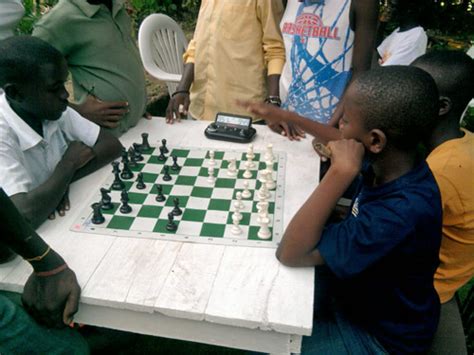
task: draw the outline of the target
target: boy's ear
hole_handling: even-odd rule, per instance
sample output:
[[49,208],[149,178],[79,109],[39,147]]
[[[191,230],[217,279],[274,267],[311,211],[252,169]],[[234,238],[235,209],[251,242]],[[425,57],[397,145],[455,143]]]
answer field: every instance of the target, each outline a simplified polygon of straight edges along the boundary
[[21,101],[22,97],[22,96],[16,84],[8,83],[4,85],[3,90],[4,90],[6,95],[10,100],[15,101]]
[[366,143],[366,147],[371,153],[376,154],[380,154],[386,146],[387,140],[385,133],[379,129],[372,129],[368,134],[367,142]]
[[450,98],[445,96],[440,96],[439,101],[439,116],[442,116],[447,114],[452,108],[452,102]]

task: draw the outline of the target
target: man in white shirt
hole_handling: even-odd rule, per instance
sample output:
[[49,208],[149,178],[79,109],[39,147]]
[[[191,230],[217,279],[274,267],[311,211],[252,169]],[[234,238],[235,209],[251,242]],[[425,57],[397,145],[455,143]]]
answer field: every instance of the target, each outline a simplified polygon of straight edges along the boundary
[[20,0],[2,0],[0,7],[0,41],[13,35],[13,31],[17,26],[23,16],[24,12],[24,8]]
[[17,207],[35,228],[57,209],[61,216],[68,208],[67,190],[72,181],[95,170],[119,156],[122,146],[118,140],[95,124],[85,119],[68,106],[68,94],[64,87],[68,74],[66,62],[61,53],[42,40],[27,36],[20,36],[7,39],[0,43],[0,86],[6,92],[0,96],[0,185],[10,197]]
[[426,53],[428,38],[424,29],[420,24],[421,11],[418,3],[408,0],[400,0],[395,6],[395,13],[396,19],[399,23],[399,27],[394,30],[389,36],[384,39],[382,43],[378,46],[377,51],[379,59],[378,62],[380,66],[395,65],[408,65],[420,56]]

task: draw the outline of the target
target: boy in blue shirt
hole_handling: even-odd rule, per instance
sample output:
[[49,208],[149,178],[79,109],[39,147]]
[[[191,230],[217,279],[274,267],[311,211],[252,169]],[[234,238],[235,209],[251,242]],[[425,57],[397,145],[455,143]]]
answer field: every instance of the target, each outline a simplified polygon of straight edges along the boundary
[[[289,223],[277,252],[277,257],[283,264],[296,267],[326,265],[335,276],[334,299],[331,311],[332,319],[316,319],[313,328],[313,335],[303,340],[302,353],[422,353],[429,349],[439,318],[439,299],[433,285],[433,276],[438,265],[442,216],[439,190],[426,162],[418,160],[416,148],[420,141],[431,132],[434,120],[438,113],[438,91],[432,78],[420,69],[411,67],[393,66],[378,69],[362,74],[348,87],[340,127],[343,139],[330,142],[331,166],[319,185]],[[338,200],[354,179],[358,177],[362,170],[362,181],[350,215],[340,223],[325,225]],[[368,169],[363,169],[363,161],[368,163]]]

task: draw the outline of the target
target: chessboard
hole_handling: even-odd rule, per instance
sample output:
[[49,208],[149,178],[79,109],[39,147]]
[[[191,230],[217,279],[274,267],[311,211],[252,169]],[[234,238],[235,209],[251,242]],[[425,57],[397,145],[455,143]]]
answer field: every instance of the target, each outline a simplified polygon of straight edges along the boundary
[[[114,162],[112,173],[103,182],[70,229],[77,232],[136,238],[148,238],[174,241],[276,248],[283,233],[283,208],[285,179],[286,156],[285,152],[274,152],[270,144],[265,151],[253,151],[253,146],[249,145],[247,151],[181,147],[169,147],[165,146],[143,149],[137,144],[122,154],[122,163]],[[120,171],[124,170],[124,159],[131,173],[128,179],[119,179],[122,186],[116,186]],[[141,161],[136,160],[133,151],[141,151]],[[129,164],[127,154],[134,161]],[[123,208],[125,197],[127,207]],[[104,191],[106,197],[104,206]]]

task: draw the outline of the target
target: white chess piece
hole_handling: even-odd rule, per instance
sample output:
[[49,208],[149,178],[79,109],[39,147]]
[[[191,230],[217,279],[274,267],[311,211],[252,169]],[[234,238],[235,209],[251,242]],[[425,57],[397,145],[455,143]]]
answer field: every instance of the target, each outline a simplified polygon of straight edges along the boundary
[[232,234],[237,235],[241,234],[242,233],[242,229],[240,228],[239,224],[243,217],[242,218],[242,214],[241,214],[237,203],[234,203],[235,211],[232,216],[233,225],[231,229]]
[[267,182],[267,170],[262,170],[258,173],[260,174],[259,181],[263,184]]
[[267,188],[266,183],[262,183],[262,184],[258,192],[258,196],[260,200],[260,201],[268,199],[270,194],[269,193]]
[[258,216],[257,217],[257,222],[260,223],[265,219],[269,219],[268,210],[269,206],[269,202],[264,200],[263,200],[257,203]]
[[276,188],[276,184],[273,177],[273,163],[268,161],[266,163],[267,169],[265,170],[266,172],[266,179],[265,184],[267,185],[267,189],[269,190],[273,190]]
[[273,146],[271,143],[267,145],[265,155],[264,154],[265,161],[272,161],[272,163],[275,159],[274,160],[273,150]]
[[236,201],[239,205],[239,210],[241,210],[245,207],[242,201],[242,193],[237,191],[236,196],[237,201]]
[[244,189],[242,192],[242,197],[245,199],[247,199],[251,197],[252,195],[250,191],[249,190],[249,182],[246,180],[245,179],[243,183]]
[[231,177],[237,177],[237,173],[236,158],[231,158],[228,162],[227,175]]
[[241,213],[240,214],[241,209],[240,204],[238,201],[234,201],[233,205],[234,207],[234,214],[236,214],[240,219],[240,221],[243,217]]
[[247,149],[247,158],[249,158],[253,160],[253,159],[255,155],[254,156],[253,144],[249,144],[249,145]]
[[268,225],[270,221],[269,218],[263,218],[261,222],[260,223],[260,228],[257,234],[257,236],[261,239],[270,239],[271,237],[271,232]]
[[253,146],[254,145],[250,144],[247,151],[246,156],[247,162],[246,160],[245,167],[251,169],[255,167],[255,162],[254,164],[253,160],[255,156],[253,150]]
[[252,171],[251,173],[250,168],[247,164],[246,167],[246,169],[243,174],[243,176],[245,179],[249,179],[252,178]]
[[212,166],[211,165],[208,169],[208,177],[207,181],[212,184],[214,184],[216,180],[216,178],[214,176],[214,167]]
[[214,167],[216,164],[216,162],[214,158],[215,156],[215,152],[212,150],[210,150],[209,153],[209,159],[208,166],[210,167]]

